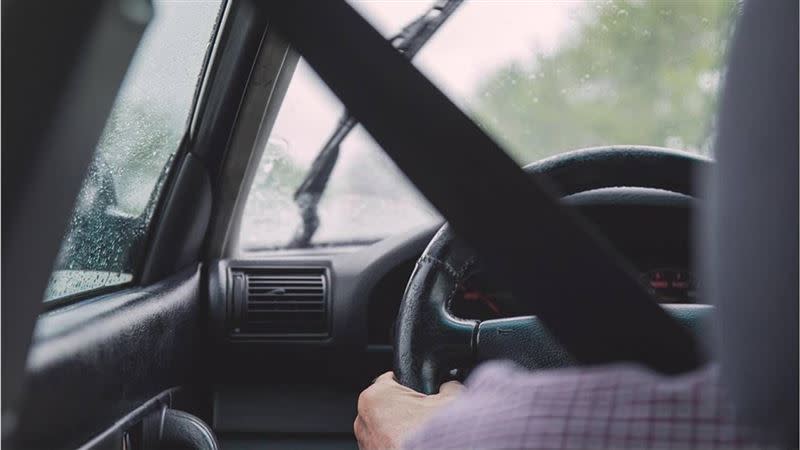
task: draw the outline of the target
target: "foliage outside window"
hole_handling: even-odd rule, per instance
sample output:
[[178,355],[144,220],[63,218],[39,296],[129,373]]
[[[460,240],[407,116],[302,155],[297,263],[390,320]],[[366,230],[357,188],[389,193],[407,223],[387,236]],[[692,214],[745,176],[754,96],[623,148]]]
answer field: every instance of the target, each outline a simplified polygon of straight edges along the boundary
[[[529,2],[499,1],[466,1],[417,56],[413,63],[499,143],[522,165],[569,150],[597,145],[634,144],[671,147],[710,155],[718,88],[724,75],[725,51],[739,7],[737,2],[726,0],[616,0],[576,2],[553,1]],[[241,232],[242,249],[282,249],[289,243],[301,219],[293,195],[344,108],[305,63],[300,63],[291,83],[257,173],[245,211]],[[440,220],[437,214],[362,128],[357,130],[342,144],[340,156],[320,205],[320,225],[311,246],[360,244],[370,242]],[[350,3],[388,39],[429,6],[424,2],[354,1]]]

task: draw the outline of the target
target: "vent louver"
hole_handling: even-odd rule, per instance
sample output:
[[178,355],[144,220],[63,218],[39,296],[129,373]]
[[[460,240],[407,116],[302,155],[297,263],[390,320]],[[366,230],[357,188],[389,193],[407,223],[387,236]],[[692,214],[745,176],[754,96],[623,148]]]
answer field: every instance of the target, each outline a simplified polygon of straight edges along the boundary
[[248,268],[232,270],[233,292],[233,309],[234,327],[231,334],[236,338],[303,339],[320,339],[329,336],[327,275],[325,268]]

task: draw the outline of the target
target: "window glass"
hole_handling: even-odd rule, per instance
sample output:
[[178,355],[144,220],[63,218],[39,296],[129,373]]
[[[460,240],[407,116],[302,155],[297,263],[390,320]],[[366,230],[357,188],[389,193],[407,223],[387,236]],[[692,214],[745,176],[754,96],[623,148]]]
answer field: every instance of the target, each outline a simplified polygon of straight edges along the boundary
[[[650,0],[556,1],[466,1],[417,55],[413,63],[522,165],[574,149],[599,145],[628,144],[663,146],[709,154],[718,90],[723,69],[725,50],[738,9],[738,2],[726,0],[694,1]],[[330,135],[343,108],[305,63],[298,65],[266,149],[244,213],[240,239],[244,249],[283,248],[290,244],[302,221],[293,197],[312,161]],[[319,227],[308,245],[343,245],[369,242],[438,220],[438,216],[364,130],[358,128],[342,143],[340,155],[319,205]],[[388,39],[397,34],[403,26],[427,10],[431,2],[355,1],[349,2]]]
[[[736,0],[696,0],[500,1],[466,1],[417,56],[413,63],[506,149],[521,165],[573,149],[599,145],[630,144],[662,146],[709,154],[718,89],[725,60],[725,51],[739,7]],[[410,2],[352,1],[352,5],[386,37],[396,34],[395,20],[390,17],[419,11],[420,5]]]
[[175,153],[186,129],[205,58],[220,10],[221,0],[175,1],[153,1],[154,15],[142,38],[111,111],[81,190],[44,297],[45,301],[99,288],[127,283],[133,279],[134,267],[140,262],[142,247],[155,204]]
[[[326,141],[344,110],[342,105],[307,64],[301,60],[296,69],[275,123],[271,136],[258,167],[245,208],[240,233],[240,243],[245,250],[273,249],[287,247],[300,226],[302,219],[293,195],[307,174],[313,160]],[[392,234],[434,222],[439,216],[367,133],[358,125],[342,143],[339,157],[318,206],[319,226],[311,241],[311,246],[340,245],[355,245],[370,243]]]

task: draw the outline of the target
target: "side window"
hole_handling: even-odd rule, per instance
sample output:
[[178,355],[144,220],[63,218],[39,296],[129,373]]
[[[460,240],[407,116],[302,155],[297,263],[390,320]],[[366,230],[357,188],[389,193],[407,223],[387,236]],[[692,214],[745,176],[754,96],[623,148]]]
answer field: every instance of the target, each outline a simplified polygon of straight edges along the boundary
[[166,0],[153,1],[154,15],[135,54],[107,121],[79,195],[44,297],[45,302],[85,292],[131,282],[142,257],[142,249],[155,205],[174,156],[187,127],[206,56],[220,12],[221,0],[179,2]]

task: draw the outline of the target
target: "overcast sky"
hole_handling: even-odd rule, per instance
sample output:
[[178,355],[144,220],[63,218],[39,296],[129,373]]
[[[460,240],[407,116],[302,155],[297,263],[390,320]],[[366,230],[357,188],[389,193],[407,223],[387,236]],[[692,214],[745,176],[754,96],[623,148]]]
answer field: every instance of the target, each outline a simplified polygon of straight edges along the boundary
[[[499,67],[512,60],[528,61],[535,52],[552,50],[570,27],[569,12],[580,4],[573,1],[528,1],[472,0],[464,3],[415,59],[418,66],[442,88],[446,89],[451,96],[463,98],[473,93],[478,82]],[[394,35],[408,22],[426,10],[430,2],[423,0],[394,1],[360,0],[350,2],[361,14],[386,36]]]
[[[415,58],[415,64],[453,100],[462,105],[471,97],[482,79],[510,61],[530,62],[534,53],[552,51],[568,34],[574,23],[570,13],[585,2],[570,1],[474,1],[466,1]],[[334,126],[342,110],[341,105],[307,65],[301,62],[296,71],[272,134],[273,138],[286,140],[292,157],[305,165],[311,161]],[[393,36],[405,25],[428,9],[432,2],[428,0],[354,0],[350,3],[385,36]],[[374,145],[366,134],[359,131],[348,140],[347,147],[355,150],[343,151],[341,163],[346,164],[350,156],[358,153],[358,149]]]

